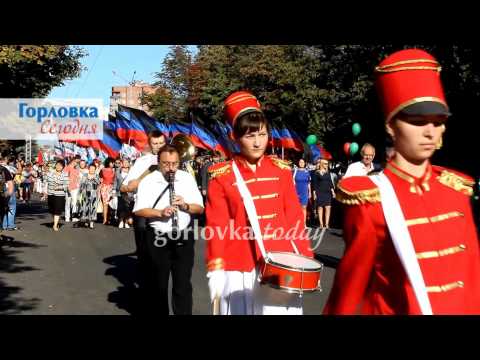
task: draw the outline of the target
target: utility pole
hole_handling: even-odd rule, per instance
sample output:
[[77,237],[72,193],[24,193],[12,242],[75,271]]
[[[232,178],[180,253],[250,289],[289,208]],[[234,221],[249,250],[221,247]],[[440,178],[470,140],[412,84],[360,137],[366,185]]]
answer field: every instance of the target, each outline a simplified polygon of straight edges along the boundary
[[25,138],[25,159],[26,163],[31,162],[32,156],[31,140],[32,138],[30,134],[27,134]]

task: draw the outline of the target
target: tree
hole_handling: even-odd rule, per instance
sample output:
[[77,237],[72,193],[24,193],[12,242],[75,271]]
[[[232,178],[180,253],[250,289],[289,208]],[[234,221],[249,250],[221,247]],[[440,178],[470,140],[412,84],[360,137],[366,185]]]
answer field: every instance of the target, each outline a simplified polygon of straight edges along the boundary
[[19,98],[42,97],[47,96],[51,89],[57,86],[63,85],[64,81],[75,78],[81,74],[82,66],[79,60],[87,54],[81,49],[75,46],[59,45],[0,45],[0,97],[9,98]]
[[194,93],[193,88],[198,82],[190,80],[197,76],[197,70],[192,67],[192,56],[190,51],[187,46],[183,45],[170,46],[170,51],[163,61],[161,70],[154,75],[158,80],[153,84],[159,87],[157,91],[150,95],[146,95],[143,100],[148,106],[158,120],[165,121],[184,121],[187,117],[189,112],[191,99]]
[[[63,85],[65,80],[72,79],[79,76],[83,68],[79,60],[86,55],[84,50],[76,46],[58,45],[0,45],[0,97],[5,98],[20,98],[43,97],[47,96],[54,87]],[[25,143],[22,141],[8,141],[2,140],[0,146],[3,149],[16,149]]]
[[[222,110],[223,100],[233,91],[243,89],[249,90],[256,94],[263,106],[264,110],[271,121],[275,124],[294,121],[294,126],[303,127],[308,121],[310,112],[302,112],[306,98],[317,91],[313,86],[310,78],[314,70],[303,67],[302,60],[304,46],[256,46],[242,45],[240,46],[200,46],[196,62],[202,70],[203,82],[203,91],[200,98],[199,107],[206,117],[210,117],[214,120],[220,120],[222,116]],[[298,97],[300,91],[304,92]]]
[[420,44],[402,45],[330,45],[200,45],[197,54],[193,59],[185,47],[172,47],[171,53],[164,62],[163,70],[158,74],[159,82],[165,89],[157,98],[157,108],[164,117],[185,119],[189,112],[196,112],[207,122],[223,119],[223,101],[232,91],[244,89],[252,91],[259,99],[269,120],[277,126],[286,124],[305,136],[310,133],[316,134],[326,148],[338,159],[342,158],[343,142],[352,141],[351,126],[353,122],[360,122],[363,129],[359,137],[354,139],[360,144],[370,142],[376,146],[380,157],[387,141],[384,125],[384,119],[374,86],[374,68],[386,56],[400,49],[416,47],[429,51],[438,59],[443,68],[442,77],[447,99],[453,115],[448,124],[444,149],[436,154],[435,160],[447,166],[457,167],[472,173],[477,173],[475,153],[463,150],[464,144],[475,144],[476,132],[465,130],[466,121],[477,112],[476,106],[480,92],[480,55],[479,50],[455,45],[424,45]]

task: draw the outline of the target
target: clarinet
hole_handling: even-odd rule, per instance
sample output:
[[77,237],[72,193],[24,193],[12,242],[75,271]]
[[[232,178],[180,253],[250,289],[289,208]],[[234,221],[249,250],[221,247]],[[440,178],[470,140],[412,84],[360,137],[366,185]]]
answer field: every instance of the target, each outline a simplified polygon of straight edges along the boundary
[[[175,173],[174,171],[170,171],[169,173],[168,171],[168,180],[170,188],[170,204],[171,206],[173,202],[175,197],[175,191],[174,187]],[[172,234],[176,234],[178,230],[178,214],[179,213],[175,212],[172,215]]]

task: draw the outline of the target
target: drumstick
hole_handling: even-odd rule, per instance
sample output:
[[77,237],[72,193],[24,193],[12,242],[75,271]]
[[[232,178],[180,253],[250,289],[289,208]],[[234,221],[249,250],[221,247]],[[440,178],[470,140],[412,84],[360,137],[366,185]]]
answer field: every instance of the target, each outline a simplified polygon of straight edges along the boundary
[[218,296],[214,298],[212,305],[213,309],[212,308],[213,315],[220,315],[220,296],[219,298]]

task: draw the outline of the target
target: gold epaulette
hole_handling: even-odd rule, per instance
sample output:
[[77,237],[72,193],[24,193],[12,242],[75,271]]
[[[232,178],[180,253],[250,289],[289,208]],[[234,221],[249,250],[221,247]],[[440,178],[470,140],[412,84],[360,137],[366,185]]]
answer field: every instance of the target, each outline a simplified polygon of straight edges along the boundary
[[290,166],[289,162],[280,159],[276,157],[270,157],[271,160],[273,164],[281,169],[290,170],[291,170],[291,166]]
[[[340,182],[337,188],[336,196],[336,200],[344,204],[349,205],[358,205],[368,203],[374,204],[380,202],[381,200],[379,189],[366,177],[354,177],[350,178],[347,178],[341,181]],[[367,183],[368,180],[371,184]]]
[[231,169],[231,163],[223,163],[223,165],[219,164],[212,165],[208,170],[210,180],[216,177],[230,173]]
[[440,183],[444,185],[462,193],[468,196],[473,196],[473,188],[474,184],[475,184],[473,180],[461,175],[447,170],[443,170],[437,178]]

